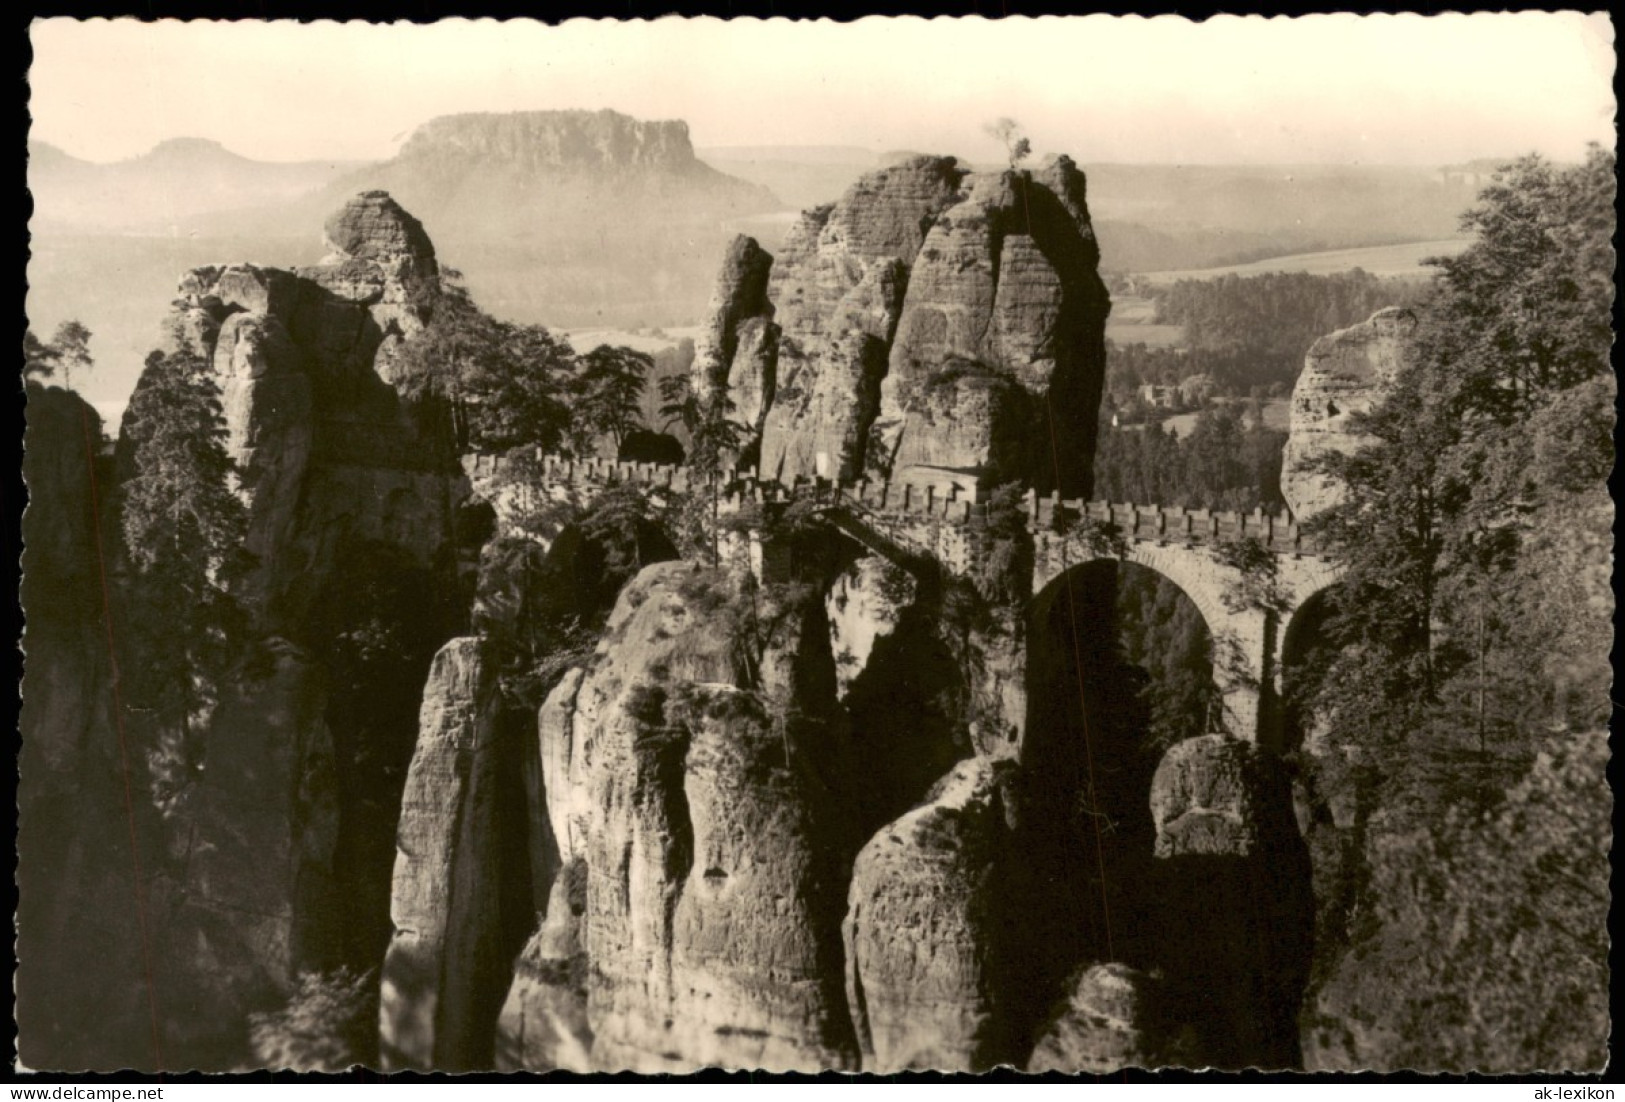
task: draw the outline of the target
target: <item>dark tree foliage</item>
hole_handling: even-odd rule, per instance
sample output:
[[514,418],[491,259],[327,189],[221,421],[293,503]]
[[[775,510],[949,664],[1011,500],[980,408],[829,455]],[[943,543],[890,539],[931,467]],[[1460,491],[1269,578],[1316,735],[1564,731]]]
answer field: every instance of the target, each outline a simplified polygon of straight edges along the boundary
[[120,445],[127,467],[119,498],[120,524],[130,569],[122,627],[129,657],[121,666],[126,702],[157,720],[158,744],[152,754],[160,803],[196,764],[187,724],[239,653],[245,635],[243,613],[227,587],[246,565],[246,510],[231,485],[234,466],[224,447],[225,428],[216,384],[202,356],[184,348],[170,353],[152,352],[127,408]]
[[594,439],[607,436],[613,441],[618,456],[630,433],[642,426],[642,403],[653,361],[649,355],[624,347],[601,346],[582,356],[570,390],[572,428],[578,452],[586,452]]
[[360,974],[341,969],[331,973],[303,973],[285,1005],[275,1010],[249,1015],[249,1039],[259,1066],[271,1070],[337,1074],[377,1060],[378,978],[373,974]]
[[1269,273],[1245,277],[1232,273],[1213,280],[1181,280],[1155,292],[1157,323],[1184,325],[1184,342],[1193,352],[1220,356],[1215,372],[1232,385],[1242,387],[1294,380],[1311,345],[1321,336],[1364,320],[1382,307],[1408,304],[1417,294],[1416,282],[1379,278],[1357,269],[1323,276],[1306,273]]
[[74,368],[87,373],[94,364],[88,346],[93,334],[77,320],[68,320],[59,325],[50,341],[44,341],[30,330],[24,332],[24,380],[41,380],[54,377],[58,368],[62,370],[64,387],[72,390],[72,373]]
[[639,484],[622,484],[605,489],[585,509],[572,509],[556,517],[557,528],[549,547],[524,536],[504,536],[491,541],[482,558],[475,626],[491,641],[502,668],[501,683],[510,699],[534,709],[566,670],[588,661],[621,588],[644,566],[676,557],[676,550],[664,534],[664,511]]
[[[1348,499],[1319,522],[1349,567],[1334,629],[1344,648],[1381,656],[1381,662],[1363,663],[1375,685],[1330,675],[1322,681],[1323,713],[1369,714],[1366,738],[1382,732],[1402,747],[1414,745],[1417,729],[1434,723],[1464,733],[1473,749],[1525,754],[1534,736],[1520,714],[1539,700],[1554,704],[1559,687],[1537,660],[1580,626],[1555,624],[1546,612],[1558,579],[1529,589],[1530,553],[1577,494],[1601,492],[1598,477],[1611,466],[1609,330],[1613,259],[1607,245],[1612,219],[1613,158],[1597,149],[1583,166],[1563,170],[1531,156],[1508,166],[1463,221],[1479,238],[1461,256],[1440,262],[1436,292],[1422,310],[1406,368],[1391,398],[1362,422],[1374,443],[1357,455],[1328,459],[1328,468],[1348,485]],[[1549,638],[1531,634],[1530,625],[1542,625]],[[1576,714],[1557,722],[1586,722]]]
[[455,411],[460,447],[495,453],[526,445],[537,445],[552,450],[568,437],[571,421],[568,394],[576,362],[569,344],[542,327],[501,321],[481,311],[453,271],[443,273],[442,291],[426,329],[400,344],[393,366],[397,389],[409,398],[445,402]]
[[724,463],[737,454],[744,436],[744,428],[731,418],[735,406],[725,387],[717,387],[704,394],[696,390],[691,377],[686,375],[664,378],[660,385],[663,402],[661,413],[667,424],[680,426],[688,436],[687,464],[705,477],[710,488],[711,510],[709,529],[713,566],[719,561],[718,536],[718,514],[721,489],[719,479]]
[[1183,439],[1158,425],[1114,429],[1104,424],[1098,437],[1095,464],[1095,498],[1120,502],[1245,511],[1261,507],[1273,512],[1285,507],[1280,490],[1281,451],[1287,434],[1264,426],[1256,408],[1245,416],[1233,406],[1221,406],[1202,412],[1189,436]]
[[658,510],[643,486],[635,483],[619,483],[600,493],[578,522],[581,532],[602,550],[605,569],[618,580],[617,588],[651,562],[651,549],[645,546],[652,528],[659,523]]
[[1476,243],[1439,268],[1395,390],[1362,424],[1372,443],[1358,454],[1326,461],[1347,487],[1347,499],[1318,522],[1348,569],[1327,628],[1329,646],[1298,675],[1324,750],[1308,760],[1313,785],[1326,800],[1354,809],[1354,848],[1317,842],[1323,866],[1348,865],[1318,936],[1326,970],[1317,980],[1326,1034],[1336,1037],[1338,1021],[1381,1013],[1401,1041],[1376,1057],[1395,1064],[1512,1069],[1601,1066],[1607,1033],[1607,811],[1602,733],[1609,711],[1611,505],[1601,479],[1611,466],[1614,381],[1610,372],[1614,156],[1595,148],[1582,166],[1560,167],[1530,156],[1505,167],[1464,220]]
[[1123,657],[1130,664],[1144,669],[1149,678],[1144,694],[1150,710],[1149,727],[1142,742],[1152,749],[1162,749],[1184,739],[1204,734],[1213,727],[1220,701],[1212,674],[1213,657],[1211,635],[1201,613],[1173,582],[1149,570],[1124,568],[1119,573],[1116,606]]

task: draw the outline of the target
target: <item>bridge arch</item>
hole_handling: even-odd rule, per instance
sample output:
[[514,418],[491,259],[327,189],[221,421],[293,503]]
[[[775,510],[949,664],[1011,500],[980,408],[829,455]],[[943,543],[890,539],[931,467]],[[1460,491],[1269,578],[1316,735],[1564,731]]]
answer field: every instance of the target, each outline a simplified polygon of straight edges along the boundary
[[1327,646],[1326,626],[1336,609],[1334,605],[1342,588],[1338,582],[1310,591],[1298,606],[1294,608],[1282,634],[1281,653],[1283,711],[1282,749],[1288,751],[1295,750],[1314,737],[1313,720],[1300,705],[1299,690],[1308,671]]
[[1128,540],[1109,550],[1078,536],[1059,537],[1040,532],[1036,538],[1034,581],[1035,601],[1054,600],[1050,588],[1075,567],[1103,560],[1133,563],[1151,570],[1173,582],[1191,600],[1203,617],[1213,642],[1213,677],[1223,700],[1222,729],[1232,737],[1268,742],[1275,722],[1273,706],[1274,646],[1278,614],[1245,603],[1246,576],[1207,546],[1173,541]]

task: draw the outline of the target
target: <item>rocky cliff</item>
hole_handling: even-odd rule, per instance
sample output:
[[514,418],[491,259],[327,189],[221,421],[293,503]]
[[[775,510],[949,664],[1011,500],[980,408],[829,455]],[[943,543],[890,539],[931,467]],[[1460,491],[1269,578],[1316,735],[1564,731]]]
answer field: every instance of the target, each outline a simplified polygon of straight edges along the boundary
[[[1103,326],[1110,305],[1097,273],[1099,256],[1089,219],[1082,173],[1064,156],[1032,171],[971,174],[950,158],[917,157],[862,177],[837,203],[806,212],[773,262],[764,304],[749,305],[777,325],[726,356],[724,345],[707,362],[707,374],[730,381],[753,411],[762,394],[768,407],[755,446],[764,473],[781,478],[887,476],[896,481],[1022,482],[1086,493],[1104,361]],[[726,332],[741,312],[744,289],[730,290],[729,267],[713,307],[712,330]],[[729,264],[760,251],[752,243],[736,245]],[[773,366],[772,387],[761,383],[765,363]]]
[[1282,492],[1294,516],[1302,522],[1343,499],[1335,481],[1315,467],[1327,454],[1354,454],[1365,440],[1351,424],[1354,416],[1370,412],[1383,398],[1402,367],[1405,341],[1417,322],[1411,311],[1396,307],[1379,311],[1366,321],[1320,338],[1310,349],[1292,395],[1288,440],[1283,453]]
[[[291,997],[303,972],[378,968],[377,1061],[392,1068],[683,1071],[706,1066],[780,1070],[1113,1066],[1167,1059],[1278,1065],[1294,1060],[1296,869],[1278,870],[1292,816],[1284,781],[1245,746],[1215,737],[1176,746],[1157,767],[1130,734],[1075,714],[1107,702],[1080,666],[1110,662],[1115,633],[1080,640],[1074,623],[1027,608],[1032,548],[1006,529],[956,534],[1006,563],[992,581],[779,501],[694,499],[724,531],[696,544],[694,508],[645,521],[705,554],[613,575],[575,528],[505,573],[488,560],[478,619],[467,614],[455,528],[467,485],[430,406],[396,392],[392,364],[437,309],[439,262],[422,226],[383,193],[364,192],[328,221],[324,262],[295,272],[236,265],[185,276],[171,339],[196,351],[217,387],[257,564],[239,585],[258,659],[220,684],[203,724],[204,765],[153,832],[161,859],[162,958],[192,993],[192,1010],[164,1011],[169,1040],[220,1065],[241,1015]],[[1107,307],[1079,174],[1065,158],[1029,172],[969,173],[947,158],[914,158],[864,178],[836,205],[809,213],[778,260],[743,238],[727,253],[693,371],[698,390],[728,392],[765,470],[786,477],[874,472],[897,481],[1087,489]],[[511,647],[512,620],[552,614],[602,626],[595,643],[537,655]],[[597,154],[624,163],[681,161],[659,134],[625,149],[611,133]],[[538,710],[508,691],[515,675],[548,690]],[[1207,953],[1188,934],[1197,925],[1215,930]]]
[[358,194],[329,217],[323,230],[327,257],[315,266],[289,271],[244,264],[198,268],[182,276],[169,328],[210,362],[220,394],[230,455],[251,517],[247,545],[259,566],[242,594],[263,617],[263,627],[292,636],[300,634],[311,603],[348,548],[383,542],[406,551],[422,567],[434,562],[445,541],[456,472],[453,455],[392,388],[392,358],[400,342],[419,332],[432,314],[440,283],[434,248],[420,223],[383,191]]
[[666,1071],[708,1065],[779,1069],[853,1066],[855,1053],[838,973],[843,853],[840,804],[827,779],[840,765],[839,731],[829,729],[834,681],[805,666],[801,637],[821,620],[820,609],[788,610],[758,654],[741,648],[736,623],[744,598],[727,579],[677,563],[648,568],[623,594],[606,632],[611,642],[580,685],[566,686],[572,707],[556,696],[541,732],[544,762],[570,762],[563,775],[547,770],[548,798],[565,803],[566,852],[586,865],[582,942],[590,967],[586,1005],[594,1066]]
[[[242,1058],[248,1012],[275,1008],[299,987],[301,974],[375,968],[388,928],[389,864],[416,703],[429,662],[463,599],[453,536],[454,511],[468,490],[430,411],[400,397],[389,381],[392,352],[423,329],[440,291],[435,249],[419,223],[381,191],[354,196],[326,221],[324,261],[295,271],[241,264],[209,266],[185,273],[161,339],[167,350],[188,350],[218,399],[231,488],[246,506],[249,568],[227,584],[243,615],[229,631],[233,664],[190,678],[191,705],[175,724],[138,705],[131,695],[155,657],[136,645],[156,632],[126,618],[154,612],[134,597],[147,567],[124,559],[117,525],[98,533],[93,473],[110,483],[137,472],[142,431],[123,432],[115,463],[99,459],[100,429],[61,392],[40,390],[30,415],[39,432],[29,468],[40,492],[30,542],[32,638],[26,761],[44,790],[48,776],[80,795],[108,790],[107,807],[128,808],[116,833],[94,815],[62,833],[63,900],[117,882],[135,920],[127,936],[101,937],[83,921],[59,921],[64,940],[39,955],[108,944],[110,996],[94,1014],[47,1010],[65,1036],[96,1028],[93,1066],[227,1066]],[[78,983],[58,976],[56,1002],[70,1001]],[[99,519],[115,518],[111,485],[104,489]],[[76,636],[66,651],[53,642],[66,631]]]
[[[136,1026],[145,1010],[139,925],[133,920],[139,885],[130,840],[135,824],[125,815],[116,710],[112,690],[114,660],[106,615],[99,543],[112,467],[101,455],[102,426],[94,410],[77,395],[32,383],[28,388],[22,471],[29,499],[20,524],[22,540],[20,598],[27,617],[22,638],[24,689],[18,728],[17,942],[16,1007],[20,1061],[28,1067],[81,1069],[138,1066],[151,1059],[151,1042]],[[105,901],[112,885],[126,905],[108,908]],[[83,965],[88,958],[99,961],[94,973]]]

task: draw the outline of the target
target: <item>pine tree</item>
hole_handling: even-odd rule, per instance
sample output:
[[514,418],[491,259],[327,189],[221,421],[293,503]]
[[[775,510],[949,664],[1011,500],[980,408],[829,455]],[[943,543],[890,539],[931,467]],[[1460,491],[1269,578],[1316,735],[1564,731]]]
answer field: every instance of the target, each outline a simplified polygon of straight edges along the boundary
[[128,703],[157,720],[152,757],[156,795],[163,806],[188,780],[200,763],[190,724],[236,656],[244,640],[244,615],[228,586],[246,565],[246,510],[229,483],[234,466],[224,448],[225,429],[217,387],[202,356],[183,347],[171,353],[152,352],[130,401],[120,445],[127,467],[119,498],[120,527],[131,570],[123,619],[128,657],[121,665]]

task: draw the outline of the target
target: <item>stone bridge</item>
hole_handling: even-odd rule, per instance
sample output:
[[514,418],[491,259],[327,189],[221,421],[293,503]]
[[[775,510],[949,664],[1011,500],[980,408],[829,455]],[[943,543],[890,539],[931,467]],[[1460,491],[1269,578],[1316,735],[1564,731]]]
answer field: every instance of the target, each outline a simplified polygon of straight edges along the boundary
[[[1035,548],[1028,624],[1035,623],[1073,586],[1078,571],[1094,563],[1129,562],[1174,581],[1202,614],[1213,641],[1213,675],[1224,701],[1223,728],[1229,735],[1281,749],[1280,678],[1284,642],[1313,597],[1338,582],[1342,572],[1291,519],[1256,511],[1250,514],[1040,497],[1029,490],[1022,503]],[[826,504],[847,532],[882,555],[905,554],[932,559],[953,575],[973,575],[986,551],[989,504],[973,486],[947,481],[939,486],[861,481],[849,485],[805,479],[789,484],[761,480],[753,470],[733,468],[718,472],[724,514],[752,504],[809,500]],[[683,494],[709,485],[707,478],[685,467],[595,459],[579,460],[536,453],[535,468],[547,488],[584,490],[626,481]],[[493,480],[503,461],[480,455],[464,462],[475,487]]]

